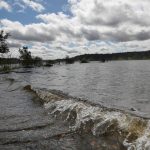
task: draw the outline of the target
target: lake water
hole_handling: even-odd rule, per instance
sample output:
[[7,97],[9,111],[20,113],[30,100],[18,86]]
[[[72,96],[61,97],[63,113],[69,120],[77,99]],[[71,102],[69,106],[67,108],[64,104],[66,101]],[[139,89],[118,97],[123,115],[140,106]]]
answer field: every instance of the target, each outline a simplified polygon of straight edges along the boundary
[[[57,65],[50,68],[45,68],[19,69],[9,74],[5,74],[1,75],[0,91],[1,119],[0,139],[2,140],[2,148],[23,148],[40,149],[49,149],[51,145],[54,147],[50,149],[108,149],[106,150],[118,149],[129,149],[134,148],[139,150],[146,149],[150,149],[149,136],[145,133],[150,132],[150,127],[149,123],[150,113],[150,61],[115,61],[103,63],[94,62],[83,64],[78,63],[67,65]],[[30,85],[28,91],[22,90],[26,85]],[[60,135],[64,133],[62,138],[56,140],[56,135]],[[91,134],[89,134],[83,129],[90,130]],[[40,104],[36,101],[41,101],[42,100],[44,104]],[[118,138],[114,140],[113,135],[117,136]],[[58,117],[65,118],[66,121],[62,120]],[[107,132],[102,134],[102,130]],[[121,131],[121,136],[117,134]],[[71,120],[67,121],[69,117]]]
[[[42,69],[42,68],[34,70],[31,74],[24,74],[23,78],[32,85],[36,87],[43,88],[60,90],[73,96],[80,97],[87,99],[93,103],[100,104],[104,105],[108,107],[113,107],[121,109],[129,110],[134,107],[137,111],[137,112],[150,117],[150,66],[149,61],[117,61],[115,62],[101,63],[97,62],[93,62],[85,64],[78,64],[57,66],[50,68],[46,68]],[[18,75],[22,78],[22,76]]]

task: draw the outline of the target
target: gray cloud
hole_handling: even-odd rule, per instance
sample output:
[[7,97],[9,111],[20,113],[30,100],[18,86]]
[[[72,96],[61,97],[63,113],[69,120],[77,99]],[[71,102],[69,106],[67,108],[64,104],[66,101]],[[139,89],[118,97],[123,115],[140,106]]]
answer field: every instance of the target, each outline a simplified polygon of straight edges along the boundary
[[96,30],[91,30],[82,28],[81,31],[81,32],[87,40],[91,41],[100,40],[101,38],[100,33]]
[[8,42],[8,46],[12,48],[19,48],[23,45],[22,44],[15,42]]
[[110,32],[105,34],[109,37],[113,37],[110,39],[111,41],[124,42],[130,41],[134,41],[138,40],[136,41],[141,41],[150,39],[150,31],[141,31],[134,33],[128,33],[125,31],[117,31],[113,32]]
[[55,39],[55,35],[46,35],[43,33],[37,33],[34,29],[30,30],[30,29],[26,31],[25,34],[23,34],[20,32],[16,30],[12,31],[10,31],[11,34],[13,39],[27,41],[32,41],[41,42],[54,41]]

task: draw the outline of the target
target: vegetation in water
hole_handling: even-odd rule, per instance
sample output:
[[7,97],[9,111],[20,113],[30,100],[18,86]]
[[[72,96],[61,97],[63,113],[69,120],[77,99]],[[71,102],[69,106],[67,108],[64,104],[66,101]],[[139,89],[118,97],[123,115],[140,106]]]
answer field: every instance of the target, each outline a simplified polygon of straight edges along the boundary
[[51,60],[48,60],[46,61],[44,66],[47,67],[52,67],[53,66],[55,62]]
[[0,68],[0,72],[8,73],[12,70],[10,66],[8,65],[4,65]]
[[84,58],[80,60],[80,63],[88,63],[89,61],[85,58]]
[[41,58],[37,56],[36,57],[31,59],[33,59],[33,62],[34,66],[42,66],[43,65],[43,61],[42,58]]
[[0,69],[1,72],[10,72],[11,70],[10,63],[6,60],[8,59],[2,59],[4,54],[7,54],[9,52],[9,48],[7,42],[7,40],[10,35],[9,33],[5,33],[4,30],[1,30],[0,33],[0,52],[1,56],[0,61],[1,66]]
[[74,60],[70,58],[68,57],[70,56],[66,56],[65,61],[66,64],[73,64],[74,62]]
[[25,47],[25,46],[21,49],[19,49],[20,57],[21,62],[23,66],[27,67],[31,67],[33,62],[32,59],[31,53],[32,52],[28,51],[28,47]]
[[38,57],[33,57],[30,51],[29,51],[27,46],[25,46],[21,49],[19,49],[20,57],[21,62],[24,67],[27,67],[40,66],[43,64],[42,58]]

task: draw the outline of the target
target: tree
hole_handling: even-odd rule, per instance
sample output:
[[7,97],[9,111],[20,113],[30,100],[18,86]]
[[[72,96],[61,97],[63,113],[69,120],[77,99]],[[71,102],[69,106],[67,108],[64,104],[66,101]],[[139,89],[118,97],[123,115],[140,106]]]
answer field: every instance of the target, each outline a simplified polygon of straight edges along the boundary
[[1,54],[8,53],[9,52],[9,48],[7,44],[7,40],[10,35],[9,33],[4,33],[4,30],[1,30],[0,33],[0,52]]
[[41,66],[42,64],[42,58],[41,58],[37,56],[33,58],[33,62],[35,66]]
[[48,67],[52,67],[54,65],[54,61],[52,60],[47,60],[45,66]]
[[68,57],[70,56],[66,56],[65,61],[66,64],[73,64],[74,62],[74,60],[70,58]]
[[22,60],[22,65],[26,67],[31,67],[29,66],[33,65],[33,61],[32,56],[30,51],[28,51],[28,47],[25,46],[21,49],[19,49],[20,56],[21,62]]

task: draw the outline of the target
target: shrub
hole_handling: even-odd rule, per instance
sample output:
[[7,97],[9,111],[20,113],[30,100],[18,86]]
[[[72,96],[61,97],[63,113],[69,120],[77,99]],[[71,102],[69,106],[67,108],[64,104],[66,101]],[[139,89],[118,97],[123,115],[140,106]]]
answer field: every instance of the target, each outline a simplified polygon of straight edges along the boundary
[[80,63],[89,63],[87,62],[89,61],[84,58],[80,60]]
[[34,57],[36,58],[33,58],[33,63],[35,66],[39,66],[43,65],[43,63],[42,58],[38,57]]
[[66,56],[65,61],[66,64],[73,64],[74,62],[74,60],[70,58],[68,57],[70,56]]
[[45,64],[46,67],[52,67],[54,65],[54,61],[50,60],[47,60]]

